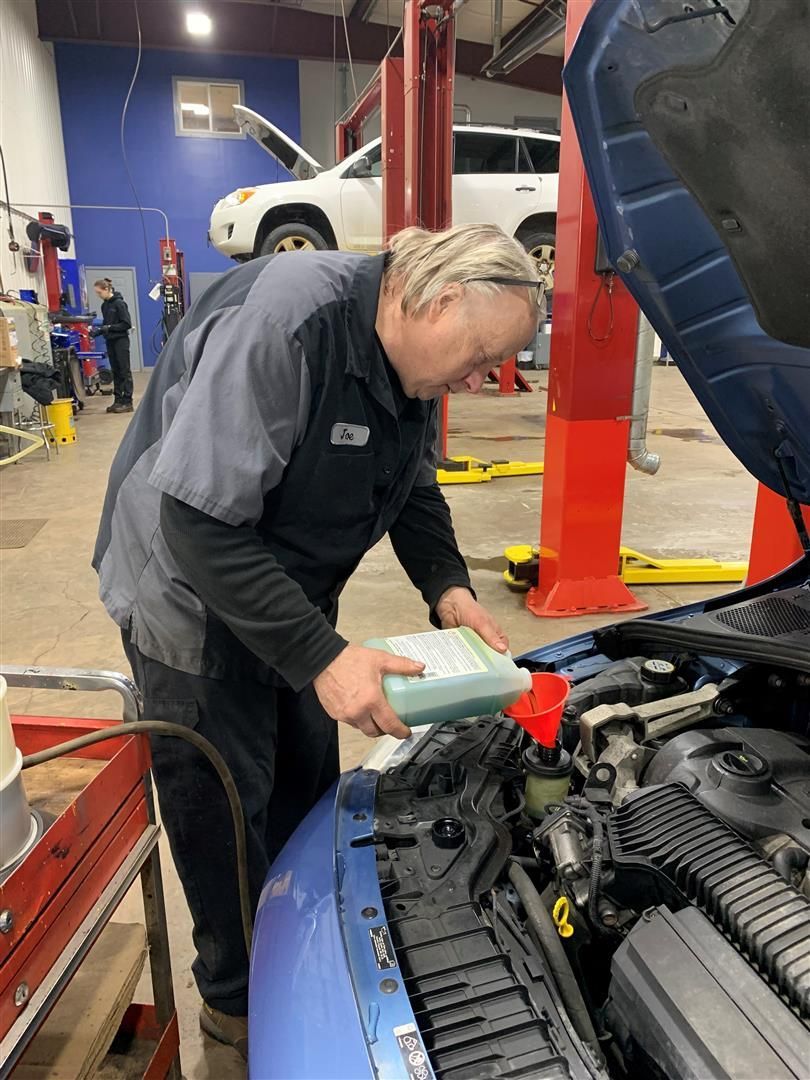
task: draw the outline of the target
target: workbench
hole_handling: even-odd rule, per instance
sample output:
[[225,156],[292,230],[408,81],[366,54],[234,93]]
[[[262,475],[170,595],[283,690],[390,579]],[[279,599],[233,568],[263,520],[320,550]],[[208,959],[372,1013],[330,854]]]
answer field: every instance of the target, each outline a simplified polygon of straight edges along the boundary
[[[148,737],[130,735],[97,743],[58,760],[24,771],[23,780],[31,807],[45,818],[42,836],[0,883],[0,1080],[8,1077],[103,933],[130,887],[140,876],[154,1005],[132,1004],[125,1010],[120,1030],[156,1044],[143,1078],[180,1080],[179,1040],[158,846],[160,828],[155,819]],[[124,722],[141,718],[141,699],[132,681],[117,673],[10,667],[0,669],[10,687],[86,691],[114,690],[122,697]],[[24,756],[101,729],[113,729],[120,721],[12,715],[15,741]]]

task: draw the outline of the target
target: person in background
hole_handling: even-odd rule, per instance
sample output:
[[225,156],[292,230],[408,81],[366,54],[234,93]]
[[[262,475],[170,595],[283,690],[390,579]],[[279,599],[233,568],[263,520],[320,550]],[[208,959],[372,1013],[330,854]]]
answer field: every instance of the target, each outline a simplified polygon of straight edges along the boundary
[[113,283],[108,277],[94,282],[95,292],[102,301],[102,313],[103,325],[92,330],[93,337],[104,336],[107,344],[107,351],[113,376],[114,392],[114,403],[106,409],[108,413],[133,413],[133,384],[130,365],[130,353],[129,332],[132,326],[130,314],[126,303],[121,293],[115,290]]

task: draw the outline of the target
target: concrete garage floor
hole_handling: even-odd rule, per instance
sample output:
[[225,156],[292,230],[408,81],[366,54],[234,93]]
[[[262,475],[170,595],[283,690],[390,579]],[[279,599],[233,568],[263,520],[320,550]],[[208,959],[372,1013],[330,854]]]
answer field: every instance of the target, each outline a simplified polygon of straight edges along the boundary
[[[2,551],[0,657],[4,663],[128,671],[118,633],[97,599],[96,579],[89,564],[110,461],[130,418],[103,414],[109,398],[90,399],[78,423],[80,440],[47,463],[42,451],[2,471],[2,519],[47,518],[47,523],[24,549]],[[749,544],[755,483],[719,440],[675,367],[655,369],[650,446],[664,457],[662,469],[655,479],[628,472],[623,542],[637,549],[666,556],[710,556],[722,559],[745,558]],[[609,621],[613,617],[541,620],[526,612],[523,596],[508,592],[501,579],[504,546],[537,539],[542,479],[537,477],[446,488],[462,551],[469,561],[478,596],[504,624],[516,653]],[[451,403],[450,451],[484,458],[539,459],[543,458],[547,376],[532,376],[538,392],[503,399],[489,389],[476,398],[454,398]],[[424,606],[395,561],[387,541],[368,555],[343,596],[340,629],[354,642],[376,635],[426,630]],[[224,1080],[245,1075],[238,1055],[201,1037],[197,1021],[199,999],[189,970],[193,956],[188,912],[166,849],[164,867],[185,1076],[191,1080]],[[109,694],[87,695],[12,691],[12,711],[56,715],[117,716],[116,698]],[[723,591],[722,587],[668,586],[636,590],[652,610],[665,609]],[[345,728],[340,735],[344,767],[354,766],[368,749],[369,739]],[[139,918],[140,897],[130,894],[116,917],[122,920]],[[104,1076],[121,1078],[136,1074],[124,1063],[104,1068]],[[147,375],[136,376],[136,398],[146,385]],[[142,979],[141,1001],[149,985]]]

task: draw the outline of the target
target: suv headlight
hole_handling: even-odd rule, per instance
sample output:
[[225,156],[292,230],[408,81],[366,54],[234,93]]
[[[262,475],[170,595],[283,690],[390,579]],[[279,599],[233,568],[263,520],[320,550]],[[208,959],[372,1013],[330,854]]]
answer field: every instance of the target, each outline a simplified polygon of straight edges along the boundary
[[242,204],[255,194],[256,188],[240,188],[225,197],[222,201],[222,206],[229,207]]

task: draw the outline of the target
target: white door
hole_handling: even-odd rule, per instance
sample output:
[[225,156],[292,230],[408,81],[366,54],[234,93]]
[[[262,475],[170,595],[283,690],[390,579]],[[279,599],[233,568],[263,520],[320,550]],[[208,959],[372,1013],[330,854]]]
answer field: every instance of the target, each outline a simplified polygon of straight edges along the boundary
[[88,299],[90,310],[100,313],[102,304],[93,289],[93,283],[99,279],[108,278],[112,281],[114,288],[122,294],[130,312],[132,323],[132,330],[130,334],[130,350],[131,370],[138,371],[143,369],[143,357],[141,337],[141,323],[139,310],[136,271],[134,267],[119,267],[85,266],[85,273],[88,290]]
[[513,235],[522,221],[531,214],[539,212],[542,208],[540,179],[533,171],[517,136],[507,133],[456,130],[454,137],[453,224],[488,222],[499,225],[508,235]]
[[[370,145],[362,160],[347,168],[347,173],[341,181],[340,200],[345,247],[348,250],[373,253],[382,250],[382,176],[381,143]],[[353,175],[355,172],[366,172],[365,162],[371,175]]]

